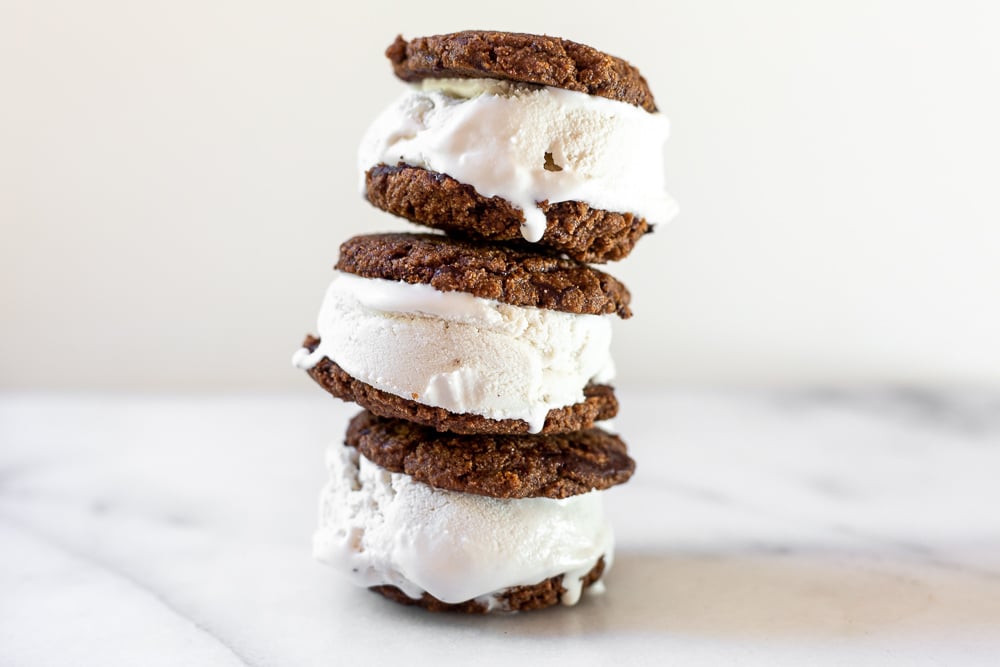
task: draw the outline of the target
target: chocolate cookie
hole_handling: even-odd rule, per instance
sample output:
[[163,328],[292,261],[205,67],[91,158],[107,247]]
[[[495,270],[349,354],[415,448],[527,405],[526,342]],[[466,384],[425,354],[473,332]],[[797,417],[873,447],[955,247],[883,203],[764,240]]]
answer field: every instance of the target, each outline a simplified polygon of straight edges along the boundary
[[398,36],[386,52],[396,75],[404,81],[418,81],[428,78],[492,78],[550,86],[594,95],[630,104],[654,113],[656,106],[652,94],[644,78],[637,69],[625,61],[585,45],[554,37],[527,34],[486,31],[464,31],[450,34],[416,38],[408,41]]
[[[445,174],[407,165],[389,166],[382,164],[367,170],[365,177],[367,199],[376,207],[416,223],[464,236],[493,241],[520,241],[524,213],[501,196],[483,197],[470,185],[464,184]],[[645,219],[629,213],[619,213],[593,208],[581,201],[570,201],[553,204],[543,203],[539,207],[545,213],[547,225],[539,245],[554,249],[582,262],[601,263],[620,260],[629,254],[639,239],[654,228]]]
[[[433,612],[454,612],[476,614],[502,611],[509,612],[527,611],[541,609],[558,604],[567,590],[562,584],[565,575],[557,575],[534,585],[517,586],[506,589],[496,596],[496,607],[492,609],[485,603],[475,600],[471,600],[459,603],[445,603],[426,593],[419,599],[411,598],[394,586],[388,585],[370,587],[371,590],[399,603],[406,605],[418,606]],[[583,579],[582,583],[584,591],[600,579],[605,569],[605,564],[603,556]]]
[[540,435],[462,435],[442,433],[399,419],[387,419],[365,411],[352,418],[344,443],[358,449],[363,456],[385,469],[406,474],[434,488],[500,498],[546,497],[559,499],[603,489],[626,482],[632,475],[635,465],[621,439],[597,427],[566,434]]
[[630,295],[626,287],[612,276],[577,261],[549,253],[532,252],[513,245],[474,243],[441,235],[393,233],[356,236],[341,245],[337,269],[363,277],[429,284],[441,291],[459,291],[512,305],[542,308],[578,314],[617,314],[624,319],[631,317],[629,306]]
[[[355,403],[382,417],[403,419],[443,431],[462,434],[528,434],[529,426],[526,421],[518,419],[495,420],[469,413],[453,413],[442,408],[425,405],[378,389],[351,376],[329,358],[324,357],[306,372],[313,380],[332,395],[343,400]],[[595,422],[613,418],[618,412],[618,403],[612,386],[591,384],[584,388],[585,399],[582,403],[550,410],[542,430],[542,434],[565,433],[590,428]],[[315,350],[320,340],[309,335],[302,345],[311,352]]]

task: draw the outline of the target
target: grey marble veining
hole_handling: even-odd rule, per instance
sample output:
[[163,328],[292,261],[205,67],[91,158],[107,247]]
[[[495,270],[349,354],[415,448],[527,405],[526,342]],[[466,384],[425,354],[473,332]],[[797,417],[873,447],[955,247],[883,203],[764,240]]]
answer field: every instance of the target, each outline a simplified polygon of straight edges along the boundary
[[402,654],[417,662],[497,664],[515,658],[559,664],[788,664],[996,664],[1000,649],[1000,393],[883,388],[864,391],[824,391],[621,393],[623,411],[616,424],[640,465],[634,479],[607,497],[620,544],[605,596],[589,598],[577,608],[495,618],[435,615],[394,605],[349,585],[309,557],[325,442],[340,437],[351,408],[323,396],[165,397],[6,395],[0,402],[0,665],[304,665],[381,664]]

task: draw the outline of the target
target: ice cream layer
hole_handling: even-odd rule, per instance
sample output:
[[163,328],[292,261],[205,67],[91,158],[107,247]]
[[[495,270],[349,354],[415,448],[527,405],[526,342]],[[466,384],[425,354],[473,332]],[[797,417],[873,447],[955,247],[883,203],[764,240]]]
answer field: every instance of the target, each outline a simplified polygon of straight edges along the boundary
[[615,371],[610,357],[611,315],[583,315],[545,309],[514,306],[458,292],[441,292],[428,285],[359,277],[338,271],[326,294],[318,319],[319,347],[312,353],[301,349],[293,360],[299,367],[310,368],[325,356],[340,366],[348,374],[383,391],[455,413],[471,413],[491,419],[520,419],[528,422],[531,433],[540,432],[549,410],[583,402],[583,389],[589,382],[606,383],[612,379]]
[[604,513],[601,491],[559,500],[546,498],[500,499],[435,489],[400,473],[391,473],[371,462],[353,448],[337,444],[329,449],[326,457],[331,479],[321,494],[319,527],[314,537],[314,556],[349,575],[359,586],[394,585],[414,599],[426,592],[446,603],[456,603],[476,599],[491,607],[497,604],[494,594],[512,586],[536,584],[550,577],[565,573],[563,604],[575,604],[581,595],[582,579],[603,555],[606,567],[612,565],[613,535]]
[[381,163],[395,166],[400,162],[449,175],[459,181],[473,186],[481,196],[501,196],[522,209],[526,220],[521,230],[525,239],[536,243],[543,235],[546,224],[544,213],[535,205],[539,202],[583,201],[594,208],[639,215],[652,223],[665,223],[676,214],[676,204],[664,190],[663,147],[670,131],[666,117],[622,102],[568,90],[488,79],[425,79],[421,87],[407,92],[378,117],[364,136],[358,157],[364,189],[364,172]]

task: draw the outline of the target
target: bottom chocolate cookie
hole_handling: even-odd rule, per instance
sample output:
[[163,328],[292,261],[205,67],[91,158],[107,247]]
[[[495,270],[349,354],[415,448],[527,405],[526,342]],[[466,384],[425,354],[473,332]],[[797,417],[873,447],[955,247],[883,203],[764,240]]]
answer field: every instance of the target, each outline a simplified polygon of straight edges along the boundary
[[[475,239],[494,241],[521,241],[524,214],[508,201],[496,196],[487,198],[479,194],[472,186],[461,183],[447,175],[412,166],[379,164],[366,171],[366,196],[374,206],[417,223]],[[563,253],[579,261],[591,263],[601,263],[620,260],[627,256],[642,237],[654,229],[644,218],[630,213],[619,213],[593,208],[583,202],[568,201],[551,204],[544,202],[538,206],[545,214],[547,226],[539,245]]]
[[[410,606],[418,606],[432,612],[451,612],[475,614],[482,614],[496,612],[521,612],[542,609],[561,603],[568,592],[562,584],[565,574],[552,577],[534,585],[517,586],[506,589],[490,596],[458,603],[445,603],[426,593],[419,598],[411,598],[396,587],[387,585],[370,587],[370,590],[398,603]],[[581,589],[585,591],[601,580],[605,566],[603,555],[597,563],[582,579]]]
[[[350,375],[329,358],[324,357],[306,371],[310,377],[333,396],[359,405],[382,417],[397,418],[432,427],[439,431],[463,434],[527,434],[531,430],[528,422],[518,419],[496,420],[470,413],[454,413],[442,408],[427,405],[380,390]],[[584,389],[584,401],[573,405],[549,410],[541,434],[567,433],[589,428],[596,422],[614,418],[618,411],[618,403],[612,386],[601,384],[589,384]],[[308,335],[302,347],[312,353],[319,344],[319,339]]]

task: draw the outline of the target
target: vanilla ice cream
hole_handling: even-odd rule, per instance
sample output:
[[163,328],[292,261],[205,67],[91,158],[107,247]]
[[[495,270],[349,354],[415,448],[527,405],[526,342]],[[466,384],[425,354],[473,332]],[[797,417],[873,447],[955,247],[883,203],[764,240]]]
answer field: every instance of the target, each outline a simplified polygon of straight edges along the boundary
[[429,285],[360,277],[338,271],[326,294],[318,319],[319,346],[311,353],[303,348],[295,354],[295,365],[309,369],[325,356],[353,377],[388,393],[455,413],[470,413],[492,419],[520,419],[528,422],[530,433],[540,433],[549,410],[584,402],[583,388],[590,382],[607,383],[615,376],[610,353],[612,315],[575,314],[540,308],[514,306],[460,292],[441,292]]
[[496,595],[509,587],[534,584],[564,573],[562,603],[575,604],[581,595],[582,581],[603,555],[607,568],[613,559],[613,535],[604,513],[602,492],[596,491],[560,500],[547,498],[503,499],[435,489],[404,474],[389,472],[368,460],[354,448],[336,444],[327,451],[330,480],[321,494],[320,525],[314,537],[314,556],[336,567],[362,586],[393,585],[414,599],[426,592],[447,604],[476,600],[491,609],[497,607]]
[[675,215],[677,206],[664,190],[663,147],[669,133],[668,121],[662,114],[649,112],[627,103],[557,88],[489,79],[425,79],[419,87],[410,90],[381,114],[366,133],[358,155],[364,191],[364,172],[380,163],[394,166],[401,163],[445,174],[472,186],[484,197],[500,196],[522,209],[525,219],[521,233],[527,241],[537,242],[545,232],[546,219],[537,202],[582,201],[593,208],[639,215],[651,223],[665,223]]

